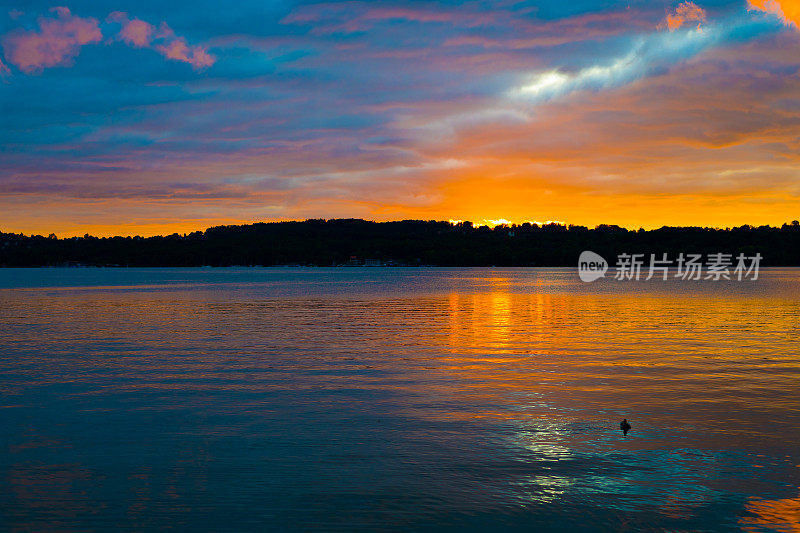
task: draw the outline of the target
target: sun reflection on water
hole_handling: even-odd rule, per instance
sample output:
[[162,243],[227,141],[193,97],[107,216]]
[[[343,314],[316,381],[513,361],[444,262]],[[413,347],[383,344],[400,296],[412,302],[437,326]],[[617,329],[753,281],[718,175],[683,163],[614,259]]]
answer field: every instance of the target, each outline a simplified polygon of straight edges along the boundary
[[[7,490],[0,503],[16,527],[34,527],[55,516],[66,526],[96,519],[142,527],[154,515],[177,512],[190,527],[190,508],[213,524],[213,495],[221,493],[228,513],[246,513],[239,502],[261,502],[258,513],[312,525],[346,514],[369,530],[390,510],[410,528],[429,516],[495,516],[515,525],[546,521],[547,512],[569,525],[575,515],[601,527],[645,527],[653,521],[664,529],[714,529],[722,520],[726,527],[797,527],[797,498],[785,486],[797,487],[797,436],[800,372],[797,293],[785,290],[792,273],[780,275],[780,290],[672,292],[644,285],[626,290],[575,286],[567,273],[518,270],[432,272],[430,285],[420,285],[420,274],[373,271],[361,274],[332,272],[329,287],[320,273],[294,274],[290,282],[266,281],[182,286],[125,284],[125,291],[89,286],[59,290],[0,290],[0,385],[5,456],[0,462],[0,485]],[[633,421],[633,430],[624,437],[617,426],[623,417]],[[121,518],[110,510],[123,499],[130,512]]]
[[745,504],[745,509],[756,516],[747,516],[740,519],[744,531],[762,531],[765,525],[779,531],[794,532],[800,532],[800,495],[799,497],[774,500],[767,500],[759,498],[752,498]]

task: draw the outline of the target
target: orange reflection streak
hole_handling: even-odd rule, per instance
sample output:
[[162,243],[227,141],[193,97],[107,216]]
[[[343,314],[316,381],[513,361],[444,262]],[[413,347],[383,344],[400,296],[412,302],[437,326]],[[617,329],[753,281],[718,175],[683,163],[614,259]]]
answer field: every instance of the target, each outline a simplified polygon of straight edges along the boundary
[[[681,367],[700,380],[721,380],[721,392],[740,393],[770,384],[747,375],[753,368],[780,372],[798,364],[790,351],[753,344],[752,317],[762,313],[764,304],[757,299],[695,297],[674,299],[636,295],[595,295],[516,292],[507,277],[497,276],[482,281],[485,292],[448,294],[412,301],[398,299],[317,304],[328,314],[325,323],[304,323],[311,301],[274,301],[244,305],[205,300],[202,291],[184,301],[156,293],[115,293],[41,290],[25,291],[25,308],[16,310],[23,317],[45,310],[64,319],[50,327],[63,328],[62,337],[67,343],[91,338],[111,343],[101,359],[89,358],[70,362],[90,368],[99,363],[110,372],[125,372],[136,378],[138,364],[148,369],[147,378],[136,386],[202,386],[198,383],[170,383],[183,377],[227,377],[221,382],[241,387],[258,386],[257,381],[243,379],[248,372],[272,365],[267,351],[295,345],[295,336],[308,329],[325,338],[325,357],[340,351],[343,358],[353,343],[376,355],[368,362],[415,377],[417,366],[401,366],[384,354],[407,351],[438,372],[491,381],[485,389],[496,391],[504,385],[537,383],[541,386],[573,380],[573,390],[593,391],[597,386],[581,377],[615,379],[620,369],[643,368],[669,381],[671,368]],[[768,327],[776,332],[775,342],[790,340],[796,327],[796,305],[788,301],[774,303]],[[187,357],[158,361],[130,358],[143,346],[184,353],[187,342],[206,348]],[[253,351],[258,357],[242,358],[226,350],[233,346]],[[719,364],[740,359],[751,364],[739,370]],[[679,344],[673,336],[675,329],[692,333]],[[757,351],[769,359],[747,359],[747,354]],[[379,334],[366,336],[367,327],[376,327]],[[621,383],[617,390],[638,389],[639,384],[629,387]],[[3,298],[8,311],[15,302]],[[330,378],[337,381],[350,379],[343,375]],[[414,331],[413,337],[401,333],[407,329]],[[355,314],[355,309],[365,309],[364,315]],[[14,340],[24,344],[24,336]]]
[[[696,448],[759,445],[769,436],[770,417],[793,411],[798,404],[797,301],[782,292],[768,296],[718,292],[648,293],[642,285],[628,285],[628,291],[604,292],[582,284],[577,290],[560,271],[500,269],[452,275],[459,282],[440,292],[310,295],[289,298],[264,296],[255,282],[236,294],[194,286],[171,290],[156,285],[123,291],[101,288],[0,290],[0,343],[10,343],[27,356],[14,367],[20,378],[15,386],[0,385],[12,403],[19,387],[68,382],[89,384],[71,395],[73,400],[113,394],[156,397],[161,409],[246,413],[260,422],[281,415],[280,406],[269,401],[272,396],[305,402],[310,409],[364,412],[380,401],[382,415],[444,424],[457,434],[461,425],[477,422],[504,428],[498,435],[543,461],[569,461],[586,452],[623,447],[652,450],[665,446],[662,439],[605,440],[623,414],[634,421],[634,434],[647,425],[683,438],[690,433]],[[576,477],[544,470],[514,477],[517,492],[539,502],[561,499]],[[756,515],[742,520],[742,527],[784,523],[796,528],[798,499],[749,502],[747,509]],[[699,489],[686,499],[677,474],[670,474],[676,481],[656,496],[663,513],[677,517],[708,496]],[[140,471],[128,512],[133,518],[146,517],[154,502],[171,496],[154,492],[146,471]],[[592,480],[593,485],[614,492],[628,489],[629,479],[621,474]],[[235,426],[214,427],[215,435],[236,435],[242,429]],[[706,432],[693,433],[687,411],[701,421]],[[193,462],[209,452],[200,446],[185,451]],[[239,393],[235,402],[220,402],[221,393]],[[692,464],[676,450],[673,464]],[[18,500],[34,499],[38,495],[25,488]],[[42,338],[56,339],[42,350]],[[21,470],[19,477],[36,476]]]
[[774,500],[751,499],[745,506],[746,510],[757,515],[752,517],[745,517],[739,520],[745,531],[762,531],[762,528],[752,526],[769,526],[777,530],[797,533],[800,532],[800,497],[797,498]]
[[183,293],[90,291],[24,291],[24,298],[10,298],[14,291],[0,291],[4,322],[17,347],[36,346],[41,340],[36,330],[13,329],[14,320],[35,324],[40,313],[49,317],[48,333],[64,341],[51,352],[31,354],[27,366],[37,383],[111,379],[123,390],[331,390],[344,387],[378,391],[405,391],[421,401],[401,408],[414,417],[442,417],[445,410],[429,408],[435,402],[453,402],[447,416],[455,420],[484,417],[546,419],[557,406],[644,410],[662,401],[720,412],[718,425],[724,427],[733,407],[740,410],[793,408],[799,401],[795,385],[798,362],[795,349],[797,304],[792,300],[727,297],[550,292],[546,281],[500,271],[474,279],[474,290],[412,297],[262,300],[244,302],[219,300],[216,294],[196,289]]

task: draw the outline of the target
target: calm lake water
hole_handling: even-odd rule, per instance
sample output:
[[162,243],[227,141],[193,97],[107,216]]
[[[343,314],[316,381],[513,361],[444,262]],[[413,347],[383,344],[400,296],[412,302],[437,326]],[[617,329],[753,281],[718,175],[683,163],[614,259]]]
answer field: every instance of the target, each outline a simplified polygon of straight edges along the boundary
[[[762,269],[760,280],[739,282],[635,281],[580,282],[575,269],[0,269],[0,529],[66,531],[178,529],[218,531],[314,530],[589,531],[605,530],[734,531],[799,531],[800,515],[800,269]],[[618,428],[623,416],[634,425],[627,437]]]

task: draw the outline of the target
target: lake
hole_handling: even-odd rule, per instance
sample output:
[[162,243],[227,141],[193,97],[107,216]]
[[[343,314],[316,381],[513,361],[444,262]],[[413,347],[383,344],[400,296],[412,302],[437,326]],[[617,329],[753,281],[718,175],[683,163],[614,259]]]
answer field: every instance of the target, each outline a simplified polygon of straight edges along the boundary
[[[763,269],[757,281],[579,281],[576,269],[300,268],[156,269],[66,268],[62,269],[0,269],[0,528],[9,531],[190,530],[227,531],[501,531],[511,529],[535,531],[661,530],[678,531],[799,531],[800,517],[800,269]],[[623,417],[633,424],[627,436],[618,429]]]

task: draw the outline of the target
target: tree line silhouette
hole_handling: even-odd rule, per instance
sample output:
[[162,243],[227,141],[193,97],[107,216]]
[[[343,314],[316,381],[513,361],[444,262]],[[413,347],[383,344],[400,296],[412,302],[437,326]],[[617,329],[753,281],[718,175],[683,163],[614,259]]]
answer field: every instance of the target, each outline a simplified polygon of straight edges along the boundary
[[601,225],[591,229],[583,226],[552,224],[501,225],[491,228],[466,222],[418,221],[373,222],[356,219],[311,220],[214,227],[188,234],[147,237],[85,237],[62,238],[0,232],[0,266],[14,267],[83,265],[144,267],[171,266],[261,266],[284,265],[330,266],[363,264],[461,266],[575,266],[580,253],[585,249],[597,252],[613,264],[617,255],[624,253],[656,254],[676,258],[679,253],[724,253],[753,255],[760,252],[763,266],[800,266],[800,224],[796,221],[777,227],[748,225],[722,229],[698,227],[664,227],[653,230],[630,230],[614,225]]

